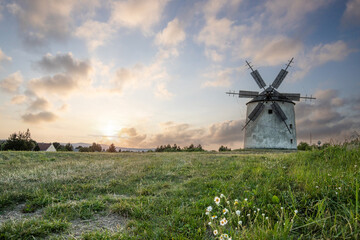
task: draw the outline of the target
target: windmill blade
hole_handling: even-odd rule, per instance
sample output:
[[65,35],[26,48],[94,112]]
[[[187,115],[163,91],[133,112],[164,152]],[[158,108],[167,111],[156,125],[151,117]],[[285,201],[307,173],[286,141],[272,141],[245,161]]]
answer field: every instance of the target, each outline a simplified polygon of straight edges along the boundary
[[293,101],[300,101],[300,93],[281,93],[280,96],[283,97],[287,98]]
[[273,87],[277,89],[283,81],[286,76],[288,72],[285,70],[283,69],[282,68],[274,81],[271,85]]
[[260,88],[265,88],[266,85],[264,81],[258,71],[259,70],[254,70],[256,71],[252,71],[251,74],[255,81],[259,87]]
[[283,121],[287,128],[290,134],[291,134],[290,128],[288,126],[285,120],[287,120],[287,118],[285,114],[277,102],[273,102],[273,104],[271,104],[271,107],[280,120]]
[[251,121],[255,121],[256,119],[260,114],[265,107],[265,105],[261,102],[257,104],[257,105],[249,115],[248,117],[249,119],[245,125],[242,129],[243,130],[250,122]]
[[279,119],[283,121],[287,120],[287,118],[285,114],[277,102],[273,102],[273,104],[271,104],[271,107],[279,118]]
[[239,98],[253,98],[259,96],[259,92],[251,91],[246,91],[240,90],[238,96],[239,94]]

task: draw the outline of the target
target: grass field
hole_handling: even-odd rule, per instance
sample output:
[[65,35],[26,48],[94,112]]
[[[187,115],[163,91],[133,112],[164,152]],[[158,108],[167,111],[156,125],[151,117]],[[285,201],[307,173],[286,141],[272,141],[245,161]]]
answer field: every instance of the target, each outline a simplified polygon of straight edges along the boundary
[[[0,152],[0,239],[180,239],[217,239],[225,232],[234,239],[355,239],[360,238],[360,226],[358,220],[360,151],[359,147],[332,146],[324,150],[292,153],[261,153],[257,154],[232,152],[224,154],[206,152],[202,153],[55,153],[33,152]],[[227,217],[228,224],[220,226],[219,222],[223,217]],[[218,206],[214,201],[214,197],[223,195]],[[206,209],[212,205],[212,211],[207,216]],[[225,215],[221,211],[225,208],[229,210]],[[241,211],[239,215],[235,214],[236,209]],[[213,214],[219,217],[212,220]],[[219,232],[215,237],[214,230]]]

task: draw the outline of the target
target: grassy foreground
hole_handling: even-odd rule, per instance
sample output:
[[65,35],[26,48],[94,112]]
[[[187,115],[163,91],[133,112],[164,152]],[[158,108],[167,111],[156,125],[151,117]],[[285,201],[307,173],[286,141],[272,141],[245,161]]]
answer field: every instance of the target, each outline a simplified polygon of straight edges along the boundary
[[[57,239],[211,239],[220,238],[220,233],[226,233],[235,239],[360,239],[360,229],[358,212],[359,204],[359,185],[360,151],[359,147],[351,148],[334,146],[323,150],[282,154],[278,153],[244,154],[231,152],[226,154],[212,153],[72,153],[61,152],[55,153],[31,152],[0,152],[0,218],[21,205],[22,217],[28,214],[33,216],[3,221],[0,226],[0,239],[32,239],[36,238]],[[117,230],[109,229],[91,229],[74,235],[74,225],[83,222],[89,223],[105,216],[111,216],[122,220],[122,224]],[[218,218],[212,220],[211,216],[225,208],[230,210],[229,214],[217,213]],[[214,197],[224,195],[219,206],[214,203]],[[219,221],[224,217],[228,218],[228,224],[220,226]],[[212,211],[207,216],[206,211],[208,206],[213,206]],[[233,215],[236,209],[241,210],[240,215]],[[213,229],[220,232],[214,237]],[[236,198],[238,203],[234,205]]]

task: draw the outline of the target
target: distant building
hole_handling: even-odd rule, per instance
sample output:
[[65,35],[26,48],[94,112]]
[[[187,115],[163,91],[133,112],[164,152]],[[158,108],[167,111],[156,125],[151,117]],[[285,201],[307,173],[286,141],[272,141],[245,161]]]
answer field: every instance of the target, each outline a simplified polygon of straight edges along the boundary
[[52,143],[38,143],[38,146],[40,150],[39,151],[55,152],[56,152],[56,148],[54,147]]

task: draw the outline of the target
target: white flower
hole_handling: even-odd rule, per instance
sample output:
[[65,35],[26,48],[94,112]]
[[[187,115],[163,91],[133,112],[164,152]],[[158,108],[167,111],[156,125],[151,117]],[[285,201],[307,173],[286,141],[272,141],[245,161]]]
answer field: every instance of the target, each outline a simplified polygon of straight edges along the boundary
[[218,217],[215,215],[214,215],[210,218],[215,219]]
[[264,218],[267,220],[268,220],[268,217]]
[[213,206],[208,206],[206,210],[209,212],[211,212],[213,208],[211,207]]
[[265,214],[263,212],[262,216],[265,217]]
[[296,215],[298,212],[298,210],[297,210],[294,211]]
[[208,225],[211,225],[213,223],[209,222],[208,221]]
[[220,198],[224,198],[226,197],[222,194],[221,193]]
[[208,215],[210,214],[207,210],[205,214]]
[[215,236],[219,233],[218,232],[217,230],[214,230],[213,233]]
[[220,198],[219,197],[215,197],[214,200],[214,201],[218,206],[220,203]]
[[283,210],[283,207],[281,207],[281,210]]
[[250,217],[250,214],[247,214],[248,217]]
[[222,226],[226,225],[228,221],[227,222],[226,218],[222,218],[224,219],[221,219],[220,224]]
[[238,221],[238,224],[241,225],[242,225],[242,221]]
[[338,193],[339,192],[335,192],[336,196]]
[[239,217],[241,213],[241,211],[239,210],[237,210],[236,213]]
[[258,209],[257,207],[257,211],[260,211],[259,207]]
[[230,204],[230,201],[227,201],[227,204]]
[[230,238],[229,236],[228,240],[232,240],[231,236]]
[[226,208],[225,207],[222,211],[224,215],[228,212],[228,209]]
[[248,201],[247,197],[246,199],[245,197],[244,201]]

